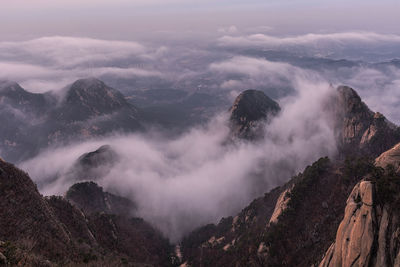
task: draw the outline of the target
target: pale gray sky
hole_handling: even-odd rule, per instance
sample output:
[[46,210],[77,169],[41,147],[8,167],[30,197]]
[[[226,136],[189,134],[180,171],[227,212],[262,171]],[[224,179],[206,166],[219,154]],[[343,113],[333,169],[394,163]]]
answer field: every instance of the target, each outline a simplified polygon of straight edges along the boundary
[[97,38],[135,40],[143,38],[182,38],[197,37],[201,39],[207,35],[217,35],[222,33],[217,30],[234,25],[240,32],[255,32],[268,29],[269,33],[280,35],[312,32],[317,33],[345,31],[371,31],[381,33],[389,33],[400,34],[398,12],[400,8],[400,1],[394,0],[335,0],[279,0],[249,0],[245,1],[231,0],[110,0],[86,0],[82,1],[74,0],[2,0],[0,10],[0,41],[30,39],[38,37],[59,35],[93,37]]

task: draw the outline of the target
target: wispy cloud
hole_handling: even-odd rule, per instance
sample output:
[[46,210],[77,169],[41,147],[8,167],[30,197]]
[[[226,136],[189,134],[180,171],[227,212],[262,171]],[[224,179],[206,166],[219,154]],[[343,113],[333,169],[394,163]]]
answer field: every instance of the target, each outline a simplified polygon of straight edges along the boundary
[[341,32],[343,33],[317,34],[312,33],[308,34],[286,37],[280,37],[263,34],[255,34],[244,36],[224,36],[219,39],[219,45],[238,46],[259,46],[276,47],[288,45],[314,45],[320,43],[350,44],[356,42],[368,43],[391,42],[400,43],[400,35],[388,34],[380,34],[372,32]]
[[[152,48],[135,42],[101,40],[85,38],[62,37],[56,36],[54,37],[45,37],[28,41],[14,42],[0,42],[0,65],[4,71],[0,75],[0,79],[6,79],[18,81],[23,85],[29,86],[28,89],[35,91],[42,92],[52,86],[59,86],[51,89],[56,90],[66,85],[65,82],[71,83],[74,79],[90,76],[96,76],[101,77],[105,75],[124,78],[158,76],[162,76],[161,72],[152,67],[168,48],[163,47],[156,47]],[[34,87],[40,85],[44,87]]]

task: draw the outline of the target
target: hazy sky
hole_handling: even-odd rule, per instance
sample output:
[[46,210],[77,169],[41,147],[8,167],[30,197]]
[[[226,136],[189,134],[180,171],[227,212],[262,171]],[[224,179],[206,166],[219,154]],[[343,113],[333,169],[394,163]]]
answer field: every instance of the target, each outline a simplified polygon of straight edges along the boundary
[[400,1],[394,0],[334,0],[248,0],[244,1],[232,0],[99,0],[86,0],[82,1],[74,0],[2,0],[0,10],[0,40],[16,40],[55,35],[80,36],[113,39],[122,39],[131,40],[143,38],[176,38],[197,37],[201,38],[205,35],[221,34],[221,28],[235,26],[240,32],[267,32],[280,35],[313,32],[361,31],[371,31],[383,33],[400,33],[398,12],[400,8]]

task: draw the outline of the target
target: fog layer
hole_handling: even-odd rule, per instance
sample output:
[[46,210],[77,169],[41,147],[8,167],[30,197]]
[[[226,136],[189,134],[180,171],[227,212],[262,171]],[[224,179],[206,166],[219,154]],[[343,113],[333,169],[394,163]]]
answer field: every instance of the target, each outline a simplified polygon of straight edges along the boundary
[[[281,75],[290,75],[292,84],[296,90],[295,94],[280,100],[282,111],[267,127],[264,140],[254,143],[245,142],[227,143],[229,133],[228,114],[220,114],[210,121],[206,126],[195,128],[175,139],[167,139],[155,132],[144,135],[118,135],[60,148],[49,149],[35,158],[21,164],[20,167],[28,171],[35,181],[41,186],[40,190],[45,194],[63,194],[74,181],[67,180],[69,176],[65,175],[80,155],[93,150],[104,144],[110,144],[121,157],[116,166],[99,182],[105,189],[130,198],[137,202],[139,209],[137,215],[151,222],[173,241],[179,240],[182,236],[200,225],[217,221],[223,216],[233,215],[256,197],[281,184],[321,156],[334,155],[336,146],[332,127],[324,109],[326,102],[334,91],[331,86],[315,73],[307,73],[285,64],[268,62],[283,70],[289,68]],[[222,68],[227,62],[212,68]],[[56,181],[50,179],[59,175]]]

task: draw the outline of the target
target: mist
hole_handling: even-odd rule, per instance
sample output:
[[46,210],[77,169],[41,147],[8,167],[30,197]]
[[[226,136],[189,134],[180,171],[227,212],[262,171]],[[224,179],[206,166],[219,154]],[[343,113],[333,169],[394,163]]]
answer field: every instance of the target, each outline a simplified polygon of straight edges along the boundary
[[[334,156],[336,151],[334,131],[325,103],[335,91],[332,86],[316,74],[311,72],[307,73],[289,65],[280,63],[276,66],[288,70],[295,93],[279,100],[283,111],[265,127],[265,139],[255,142],[238,141],[233,143],[227,142],[229,136],[228,113],[217,114],[205,126],[198,126],[175,138],[163,136],[162,132],[154,130],[146,134],[118,134],[107,137],[69,145],[65,147],[49,148],[34,158],[20,164],[21,168],[27,171],[38,185],[41,192],[46,195],[62,195],[76,180],[70,180],[68,173],[79,156],[88,151],[92,151],[105,144],[109,144],[119,154],[119,160],[109,173],[97,182],[107,190],[129,198],[138,204],[137,216],[142,217],[164,233],[172,242],[177,242],[186,234],[198,227],[207,223],[216,223],[224,216],[232,216],[252,200],[273,188],[282,184],[304,168],[308,164],[323,156]],[[212,67],[222,69],[228,62]]]

